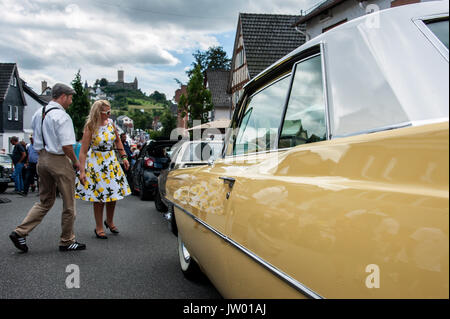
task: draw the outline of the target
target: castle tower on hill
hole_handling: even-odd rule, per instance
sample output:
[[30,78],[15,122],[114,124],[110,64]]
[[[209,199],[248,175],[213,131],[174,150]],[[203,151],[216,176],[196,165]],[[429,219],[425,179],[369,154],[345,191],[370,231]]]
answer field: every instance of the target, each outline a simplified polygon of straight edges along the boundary
[[118,78],[116,82],[109,82],[108,86],[112,86],[129,89],[138,90],[138,81],[136,77],[135,78],[133,82],[124,82],[124,71],[122,70],[118,70]]
[[124,71],[122,70],[118,70],[118,81],[119,83],[123,83],[124,81]]

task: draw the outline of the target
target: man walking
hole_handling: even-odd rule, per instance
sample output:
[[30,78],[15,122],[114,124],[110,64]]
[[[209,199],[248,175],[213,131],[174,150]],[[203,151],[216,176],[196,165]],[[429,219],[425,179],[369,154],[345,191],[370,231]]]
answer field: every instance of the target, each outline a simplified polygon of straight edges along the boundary
[[72,102],[72,97],[75,92],[71,87],[58,83],[52,88],[52,100],[48,105],[41,108],[33,115],[32,124],[35,150],[39,152],[39,160],[37,166],[37,171],[39,175],[39,181],[40,202],[35,204],[30,210],[22,223],[10,234],[10,238],[16,247],[23,252],[27,252],[26,237],[43,219],[47,213],[52,207],[55,201],[57,186],[61,194],[63,200],[62,223],[62,230],[59,247],[59,251],[73,251],[86,249],[86,245],[76,242],[73,230],[75,218],[75,169],[79,171],[80,165],[76,157],[72,146],[75,142],[75,135],[72,120],[66,112]]
[[14,173],[15,191],[19,194],[23,195],[24,193],[23,170],[26,159],[26,155],[25,148],[19,142],[18,136],[13,136],[10,141],[14,148],[12,154],[12,158],[14,166]]

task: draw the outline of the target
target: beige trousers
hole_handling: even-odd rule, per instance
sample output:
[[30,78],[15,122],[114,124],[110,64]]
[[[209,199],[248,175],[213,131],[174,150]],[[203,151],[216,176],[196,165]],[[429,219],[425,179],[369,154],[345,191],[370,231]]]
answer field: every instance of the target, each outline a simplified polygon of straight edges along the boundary
[[37,167],[37,172],[39,176],[39,180],[40,202],[35,204],[30,210],[20,226],[15,229],[15,232],[24,237],[28,235],[37,225],[39,225],[48,212],[53,207],[56,196],[56,188],[57,186],[63,200],[63,207],[61,224],[62,230],[60,241],[60,245],[64,246],[69,245],[75,242],[75,236],[73,230],[76,215],[75,208],[75,173],[73,167],[69,158],[64,155],[55,155],[42,150],[39,155]]

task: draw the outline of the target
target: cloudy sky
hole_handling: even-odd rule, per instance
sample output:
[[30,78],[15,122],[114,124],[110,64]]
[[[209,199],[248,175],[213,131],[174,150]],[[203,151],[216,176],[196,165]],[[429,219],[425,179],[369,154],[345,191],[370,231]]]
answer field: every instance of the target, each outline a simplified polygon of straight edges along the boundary
[[137,77],[140,89],[148,94],[156,90],[165,93],[170,100],[178,86],[174,78],[187,82],[185,71],[193,63],[192,53],[197,50],[206,50],[211,46],[221,45],[231,58],[239,12],[256,13],[299,14],[300,10],[309,8],[321,0],[126,0],[83,0],[75,1],[53,0],[0,0],[0,62],[14,62],[18,64],[20,76],[39,94],[42,80],[46,80],[50,86],[57,82],[70,83],[80,68],[83,83],[86,79],[91,86],[96,79],[104,78],[116,82],[118,69],[124,70],[126,82],[131,82]]

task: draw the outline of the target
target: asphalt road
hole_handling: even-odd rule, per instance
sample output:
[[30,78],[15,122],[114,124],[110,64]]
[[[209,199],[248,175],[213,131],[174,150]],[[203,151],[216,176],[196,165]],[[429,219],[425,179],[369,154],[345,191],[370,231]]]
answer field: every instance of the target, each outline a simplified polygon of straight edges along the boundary
[[[222,298],[205,276],[194,282],[185,279],[179,268],[176,237],[169,231],[163,216],[155,210],[153,201],[140,201],[138,197],[130,196],[118,202],[116,209],[115,223],[120,230],[120,234],[114,235],[107,231],[108,240],[95,239],[94,230],[95,226],[92,204],[77,199],[77,218],[75,224],[76,240],[87,245],[87,250],[76,252],[59,252],[58,247],[60,230],[62,200],[58,198],[52,208],[39,226],[34,229],[27,238],[29,253],[21,253],[13,245],[8,236],[13,229],[21,222],[33,204],[38,198],[34,192],[25,197],[13,194],[11,188],[5,193],[0,194],[0,198],[10,199],[12,202],[0,204],[0,299],[9,298],[107,298],[190,299],[215,299]],[[74,270],[65,271],[68,265],[77,265],[79,270],[80,288],[66,288],[66,278],[73,284]]]

